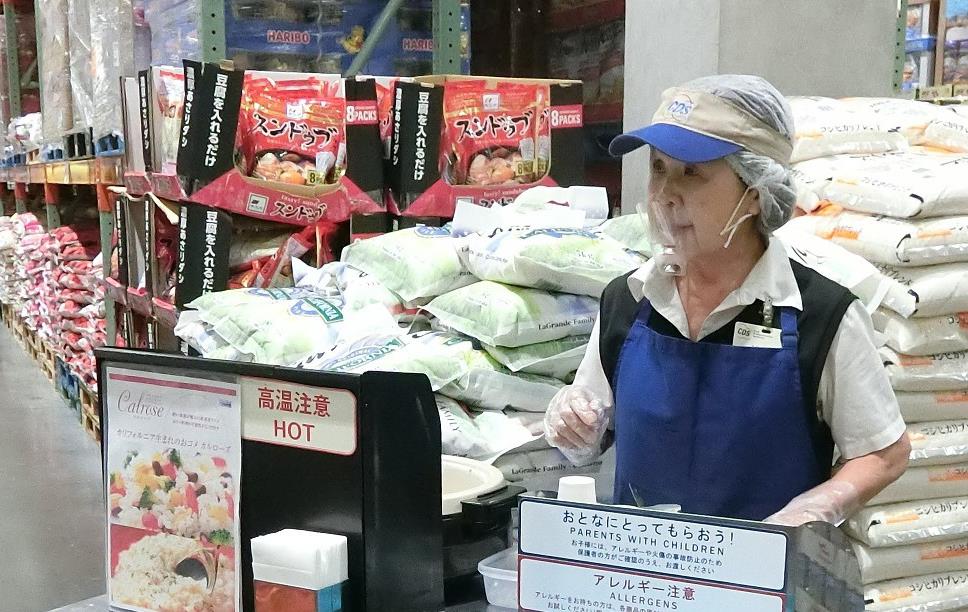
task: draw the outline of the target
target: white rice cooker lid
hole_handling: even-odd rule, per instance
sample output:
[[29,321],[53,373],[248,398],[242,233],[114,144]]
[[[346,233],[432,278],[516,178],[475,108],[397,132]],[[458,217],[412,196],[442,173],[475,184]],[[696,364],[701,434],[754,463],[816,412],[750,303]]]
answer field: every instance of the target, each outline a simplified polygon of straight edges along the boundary
[[483,495],[496,491],[506,486],[502,472],[490,464],[466,458],[442,455],[442,517],[462,513],[461,501],[471,500]]

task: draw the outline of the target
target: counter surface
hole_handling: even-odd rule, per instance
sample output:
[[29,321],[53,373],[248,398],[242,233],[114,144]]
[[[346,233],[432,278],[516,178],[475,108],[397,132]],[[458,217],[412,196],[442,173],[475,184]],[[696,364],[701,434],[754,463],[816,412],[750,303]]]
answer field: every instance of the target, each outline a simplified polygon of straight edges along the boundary
[[[110,610],[106,595],[101,595],[90,599],[65,606],[51,611],[52,612],[107,612]],[[499,608],[494,606],[490,606],[485,602],[480,602],[476,603],[466,604],[447,608],[445,612],[507,612],[507,608]]]

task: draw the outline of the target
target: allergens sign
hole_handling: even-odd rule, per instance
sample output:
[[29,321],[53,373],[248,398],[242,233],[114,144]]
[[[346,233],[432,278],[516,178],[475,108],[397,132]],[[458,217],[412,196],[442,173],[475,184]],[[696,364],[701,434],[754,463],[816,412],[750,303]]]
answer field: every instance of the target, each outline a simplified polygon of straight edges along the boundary
[[308,386],[282,381],[244,377],[241,381],[243,422],[241,435],[245,439],[346,456],[355,454],[357,446],[356,396],[345,390]]
[[747,529],[728,521],[665,518],[658,514],[606,506],[576,505],[541,499],[522,499],[521,506],[519,596],[522,610],[570,610],[581,612],[627,609],[616,606],[638,606],[645,610],[705,610],[754,612],[783,611],[789,536],[781,530]]

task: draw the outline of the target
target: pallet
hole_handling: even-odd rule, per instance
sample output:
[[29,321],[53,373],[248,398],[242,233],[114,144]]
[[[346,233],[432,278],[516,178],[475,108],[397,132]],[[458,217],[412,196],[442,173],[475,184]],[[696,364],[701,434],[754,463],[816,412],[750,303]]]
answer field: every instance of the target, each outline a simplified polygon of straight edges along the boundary
[[41,369],[50,382],[56,386],[56,377],[57,373],[56,368],[56,355],[47,342],[40,341],[40,349]]
[[94,151],[92,129],[88,129],[64,135],[64,153],[67,159],[84,159],[94,157]]
[[114,157],[123,155],[124,151],[124,142],[123,138],[117,135],[109,135],[98,138],[95,142],[95,155],[98,157]]
[[80,382],[79,386],[81,422],[85,430],[95,441],[100,442],[101,438],[101,430],[98,397],[87,386]]

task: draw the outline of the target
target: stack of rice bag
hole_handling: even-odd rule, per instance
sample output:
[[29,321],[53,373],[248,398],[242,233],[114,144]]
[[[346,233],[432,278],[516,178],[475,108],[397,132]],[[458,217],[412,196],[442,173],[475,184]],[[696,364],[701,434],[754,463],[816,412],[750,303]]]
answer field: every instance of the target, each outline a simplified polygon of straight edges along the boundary
[[869,610],[962,609],[968,603],[968,385],[968,120],[946,107],[904,100],[800,98],[792,100],[798,132],[794,154],[802,208],[811,214],[792,220],[780,234],[811,234],[828,240],[873,264],[885,281],[877,298],[867,305],[881,307],[873,313],[875,327],[883,337],[882,356],[903,413],[913,445],[910,469],[848,522],[846,530],[855,540]]
[[0,302],[11,305],[19,315],[23,307],[23,303],[27,295],[25,269],[17,254],[20,242],[29,234],[40,234],[45,231],[35,216],[31,214],[18,214],[11,217],[0,217]]
[[[262,362],[349,373],[379,370],[426,374],[438,399],[444,453],[497,462],[511,481],[520,481],[528,474],[561,472],[573,466],[542,440],[543,415],[551,399],[571,379],[582,358],[598,311],[598,298],[608,281],[643,264],[648,247],[642,222],[635,216],[612,220],[591,231],[576,229],[521,229],[454,237],[449,227],[416,226],[355,243],[344,249],[342,260],[314,270],[293,259],[294,289],[240,290],[211,294],[193,302],[182,316],[175,333],[204,356]],[[311,323],[300,318],[307,302],[329,304],[337,315]]]

